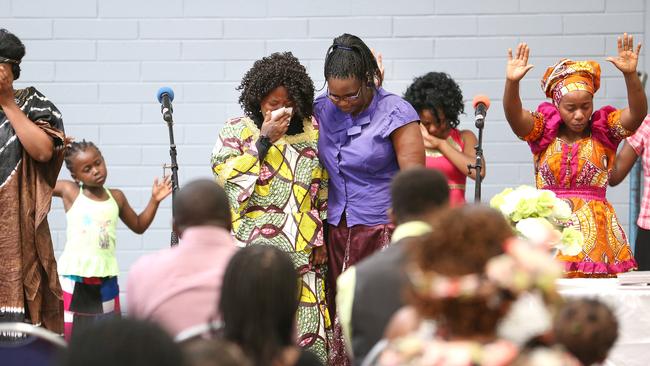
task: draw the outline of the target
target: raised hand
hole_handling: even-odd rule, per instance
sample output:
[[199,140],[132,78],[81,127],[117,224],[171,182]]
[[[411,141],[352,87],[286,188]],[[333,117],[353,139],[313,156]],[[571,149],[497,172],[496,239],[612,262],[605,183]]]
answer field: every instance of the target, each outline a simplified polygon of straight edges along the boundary
[[383,57],[381,53],[380,52],[376,52],[375,50],[371,48],[371,52],[375,58],[376,61],[381,75],[381,80],[375,78],[375,83],[376,87],[380,87],[382,84],[385,74],[385,69],[383,63]]
[[526,43],[520,43],[517,47],[516,51],[516,55],[513,59],[512,49],[508,48],[508,59],[506,71],[506,76],[507,80],[512,81],[518,81],[522,79],[530,69],[532,69],[534,66],[528,63],[529,54],[530,50]]
[[172,188],[171,177],[172,176],[168,175],[163,178],[160,182],[157,176],[154,180],[154,183],[152,189],[152,197],[156,202],[160,202],[170,194],[172,193]]
[[622,37],[617,37],[617,43],[618,57],[607,57],[607,61],[611,62],[617,68],[624,74],[632,73],[636,72],[641,45],[640,42],[637,46],[635,51],[634,47],[633,36],[626,33],[624,33]]

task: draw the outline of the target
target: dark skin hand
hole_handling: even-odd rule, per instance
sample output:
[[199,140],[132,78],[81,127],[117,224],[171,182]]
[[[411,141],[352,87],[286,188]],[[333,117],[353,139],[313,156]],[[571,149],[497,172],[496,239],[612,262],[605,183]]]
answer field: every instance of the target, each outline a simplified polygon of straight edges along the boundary
[[[120,218],[129,229],[138,234],[143,234],[153,221],[156,212],[161,201],[171,193],[171,179],[168,175],[164,180],[159,182],[157,177],[154,181],[151,198],[146,207],[139,215],[132,208],[123,192],[118,189],[110,189],[112,195],[118,205]],[[76,182],[65,180],[58,180],[52,196],[63,198],[65,212],[67,212],[80,192],[79,186]],[[94,201],[106,201],[109,197],[103,187],[91,187],[84,185],[84,195]]]
[[321,265],[326,263],[327,261],[327,249],[325,244],[323,242],[323,245],[318,247],[313,248],[311,258],[311,263],[315,265]]
[[[79,182],[83,183],[83,194],[92,200],[99,201],[110,199],[104,187],[107,175],[107,170],[104,159],[100,152],[92,147],[74,154],[71,175],[75,181],[63,180],[58,180],[54,189],[53,196],[62,197],[65,211],[69,210],[81,191]],[[152,194],[148,204],[141,214],[137,215],[120,189],[110,189],[111,194],[117,203],[121,220],[134,232],[141,234],[149,227],[154,218],[160,202],[172,193],[171,177],[166,175],[161,182],[155,177],[152,189]]]
[[[617,56],[606,58],[623,74],[627,90],[628,107],[621,110],[620,122],[623,127],[630,131],[635,131],[644,119],[647,112],[647,105],[646,96],[636,71],[641,45],[634,46],[633,36],[624,33],[622,37],[617,38]],[[522,108],[519,92],[519,82],[534,65],[528,64],[530,52],[528,45],[524,43],[519,43],[513,56],[513,50],[508,49],[508,54],[506,72],[506,82],[504,90],[503,105],[506,118],[516,136],[526,136],[533,128],[533,118],[530,112]],[[575,91],[566,94],[579,93]],[[564,137],[561,132],[559,137]],[[568,122],[563,118],[564,123]]]
[[26,116],[16,104],[13,85],[13,74],[9,65],[3,62],[0,66],[0,106],[8,119],[15,132],[18,139],[25,150],[32,159],[41,162],[46,162],[50,161],[53,155],[54,147],[54,143],[51,137]]

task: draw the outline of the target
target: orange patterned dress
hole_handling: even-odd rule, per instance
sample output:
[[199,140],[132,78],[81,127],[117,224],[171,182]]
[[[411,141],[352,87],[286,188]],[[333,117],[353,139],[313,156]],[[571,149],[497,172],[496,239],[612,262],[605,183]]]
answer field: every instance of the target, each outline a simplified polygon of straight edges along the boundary
[[606,198],[609,171],[614,162],[618,145],[622,139],[634,133],[623,128],[620,123],[620,111],[608,105],[594,112],[591,121],[591,135],[570,144],[557,137],[558,131],[562,122],[559,112],[555,106],[549,103],[542,103],[533,114],[534,128],[524,139],[529,145],[534,156],[536,183],[537,188],[551,190],[570,204],[573,213],[569,224],[583,233],[585,239],[582,252],[575,256],[558,255],[558,259],[565,263],[566,277],[613,277],[618,273],[629,271],[637,266],[632,254],[627,238],[618,220],[614,209]]

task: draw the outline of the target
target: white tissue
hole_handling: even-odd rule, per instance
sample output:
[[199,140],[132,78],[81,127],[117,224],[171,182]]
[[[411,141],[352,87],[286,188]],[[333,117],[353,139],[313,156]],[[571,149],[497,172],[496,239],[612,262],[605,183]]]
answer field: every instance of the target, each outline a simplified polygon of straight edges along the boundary
[[293,108],[291,107],[282,107],[280,108],[275,110],[271,112],[271,119],[275,119],[275,118],[284,113],[291,115],[292,113]]

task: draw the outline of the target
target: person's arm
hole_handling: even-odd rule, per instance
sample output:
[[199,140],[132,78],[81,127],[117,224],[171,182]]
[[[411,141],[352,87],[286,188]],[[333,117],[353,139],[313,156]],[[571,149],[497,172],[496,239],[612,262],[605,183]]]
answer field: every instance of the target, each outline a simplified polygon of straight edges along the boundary
[[629,173],[632,168],[638,157],[635,151],[629,143],[625,141],[620,151],[617,155],[613,166],[610,172],[608,182],[610,186],[615,186],[622,182]]
[[636,50],[634,47],[633,36],[625,33],[622,37],[618,37],[617,41],[618,57],[608,57],[607,61],[611,62],[614,66],[622,72],[625,80],[627,90],[628,102],[628,108],[622,109],[620,122],[622,127],[629,131],[635,131],[647,115],[647,104],[646,95],[637,73],[637,67],[641,44],[637,45]]
[[[466,175],[473,179],[476,179],[476,170],[469,170],[468,165],[476,163],[476,151],[475,146],[477,142],[477,137],[470,131],[464,130],[460,132],[464,145],[463,151],[459,151],[448,143],[447,140],[441,140],[437,148],[455,167]],[[486,172],[485,158],[483,161],[481,172],[481,177],[484,179]]]
[[422,136],[418,123],[414,121],[396,129],[390,135],[400,169],[403,170],[415,166],[425,166],[425,161],[424,148]]
[[0,64],[0,106],[5,114],[15,132],[18,139],[23,147],[30,157],[39,162],[47,162],[53,157],[54,143],[51,137],[26,116],[18,106],[15,101],[13,85],[13,75],[10,67],[6,64]]
[[532,130],[534,125],[534,121],[531,113],[523,108],[519,92],[519,87],[520,81],[533,66],[527,63],[530,51],[526,43],[521,43],[517,46],[516,55],[513,59],[512,49],[508,49],[508,59],[506,71],[506,81],[504,89],[503,106],[506,118],[512,130],[517,136],[522,137],[527,136]]
[[63,180],[58,180],[53,191],[53,196],[58,197],[64,198],[66,187],[67,189],[67,181]]
[[61,197],[64,205],[64,210],[67,212],[72,205],[74,201],[77,197],[79,193],[79,186],[75,182],[67,180],[57,180],[55,187],[53,191],[53,196],[57,197]]
[[141,214],[137,215],[129,203],[122,191],[116,189],[111,191],[118,205],[121,219],[126,225],[130,229],[136,233],[141,234],[149,227],[154,218],[161,201],[172,192],[171,177],[167,176],[160,182],[155,178],[152,190],[152,195],[146,207]]

